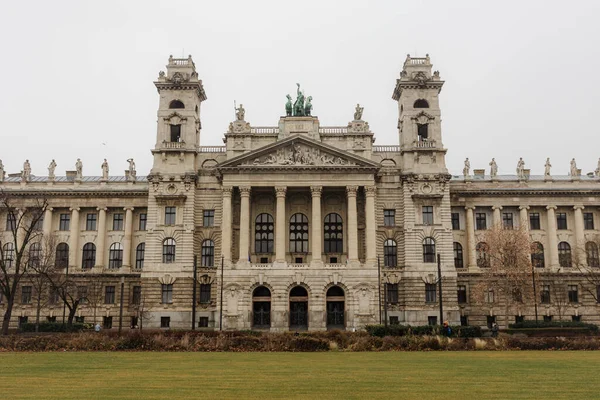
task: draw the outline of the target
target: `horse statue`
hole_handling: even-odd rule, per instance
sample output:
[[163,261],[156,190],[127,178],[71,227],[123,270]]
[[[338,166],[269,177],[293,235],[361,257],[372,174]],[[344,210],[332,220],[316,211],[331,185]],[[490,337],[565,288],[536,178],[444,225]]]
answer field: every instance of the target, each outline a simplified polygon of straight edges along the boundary
[[309,116],[311,115],[312,106],[311,102],[312,98],[312,96],[308,96],[307,99],[306,103],[304,107],[304,115]]
[[286,116],[292,116],[293,107],[292,103],[292,99],[290,95],[288,94],[287,96],[286,94],[287,100],[285,107],[286,112]]

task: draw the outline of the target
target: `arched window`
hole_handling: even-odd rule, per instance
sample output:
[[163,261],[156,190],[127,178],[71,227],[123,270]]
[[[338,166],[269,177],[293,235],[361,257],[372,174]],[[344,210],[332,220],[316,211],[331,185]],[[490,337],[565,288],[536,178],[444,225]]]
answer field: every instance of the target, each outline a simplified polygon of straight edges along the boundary
[[397,267],[397,247],[396,242],[392,239],[387,239],[384,243],[384,266],[391,267]]
[[543,245],[539,242],[534,242],[531,246],[531,261],[533,266],[539,268],[544,268],[545,264],[544,259],[544,249]]
[[205,240],[202,242],[201,255],[201,266],[206,267],[214,267],[214,242],[211,240]]
[[261,213],[256,217],[255,222],[255,253],[272,253],[274,245],[274,221],[273,217],[269,214],[265,213]]
[[480,242],[476,245],[477,265],[477,266],[481,268],[485,268],[490,267],[489,246],[484,242]]
[[462,268],[464,267],[463,256],[463,249],[461,244],[457,242],[454,242],[453,244],[454,258],[454,262],[455,268]]
[[572,267],[572,260],[571,249],[570,245],[566,242],[561,242],[558,244],[559,262],[560,266],[563,267],[568,268]]
[[587,242],[585,246],[586,252],[587,263],[589,267],[599,268],[600,264],[599,259],[598,245],[594,242]]
[[144,260],[145,256],[145,243],[140,243],[136,248],[136,261],[135,268],[138,269],[143,269]]
[[171,263],[175,261],[175,257],[176,243],[174,239],[172,238],[168,238],[163,241],[163,263]]
[[11,242],[9,242],[4,244],[3,249],[4,263],[6,268],[12,268],[14,261],[14,244]]
[[28,263],[30,267],[37,267],[40,265],[41,257],[41,244],[39,243],[32,243],[29,249],[29,256]]
[[169,107],[171,109],[184,109],[185,107],[183,102],[179,100],[174,100],[170,102]]
[[113,269],[117,269],[121,267],[123,262],[123,248],[121,244],[117,242],[110,245],[109,251],[109,268]]
[[296,213],[290,218],[289,231],[289,251],[292,253],[308,253],[308,219],[305,215],[300,213]]
[[428,124],[417,124],[417,128],[418,140],[419,142],[423,142],[428,140]]
[[427,263],[431,263],[436,261],[435,246],[435,241],[432,237],[428,237],[423,240],[422,244],[423,248],[423,262]]
[[416,108],[429,108],[429,106],[428,102],[424,99],[420,99],[416,100],[413,107]]
[[252,295],[253,307],[253,327],[258,328],[269,328],[271,324],[270,318],[271,304],[271,292],[267,287],[263,286],[259,286],[254,290]]
[[82,268],[87,269],[93,268],[95,264],[96,254],[96,246],[92,243],[87,243],[83,246],[82,263]]
[[324,253],[343,253],[343,223],[342,219],[340,215],[335,213],[330,213],[325,217],[324,222]]
[[69,260],[69,248],[68,244],[63,242],[64,243],[59,243],[56,248],[55,259],[55,266],[58,268],[65,268],[68,266]]

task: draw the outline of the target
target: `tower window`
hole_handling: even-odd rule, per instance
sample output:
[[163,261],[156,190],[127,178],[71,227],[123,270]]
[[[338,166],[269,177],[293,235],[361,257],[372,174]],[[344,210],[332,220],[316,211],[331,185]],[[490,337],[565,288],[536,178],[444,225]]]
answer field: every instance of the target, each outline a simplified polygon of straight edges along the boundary
[[179,100],[174,100],[170,102],[169,107],[171,109],[181,109],[185,108],[184,103]]
[[420,99],[416,100],[413,107],[416,108],[429,108],[429,106],[428,102],[424,99]]
[[173,142],[180,142],[181,140],[181,125],[170,125],[170,141]]
[[417,124],[418,138],[419,141],[427,141],[428,139],[428,124]]

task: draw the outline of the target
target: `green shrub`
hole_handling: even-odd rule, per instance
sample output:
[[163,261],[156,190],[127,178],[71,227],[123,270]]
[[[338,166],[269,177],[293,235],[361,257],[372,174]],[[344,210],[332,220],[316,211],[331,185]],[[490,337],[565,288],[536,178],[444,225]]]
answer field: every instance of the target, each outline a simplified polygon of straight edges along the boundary
[[[384,325],[367,325],[365,328],[369,335],[377,337],[414,335],[415,336],[425,336],[440,335],[442,331],[442,327],[429,325],[421,326],[399,325],[388,325],[387,327]],[[477,326],[451,326],[452,333],[451,337],[473,338],[482,336],[481,328]]]
[[[93,328],[91,324],[79,323],[74,323],[70,326],[65,324],[53,322],[40,322],[38,328],[38,332],[76,332],[85,330]],[[35,332],[35,323],[24,323],[20,325],[20,330],[23,332]]]
[[290,350],[295,351],[305,352],[322,351],[329,351],[329,341],[322,339],[315,338],[306,336],[299,336],[297,337],[293,337],[290,344]]
[[563,327],[567,328],[571,327],[578,328],[586,328],[594,332],[598,332],[598,326],[594,324],[591,324],[579,321],[543,321],[525,320],[525,321],[513,324],[509,324],[509,328],[517,329],[532,328],[548,328]]

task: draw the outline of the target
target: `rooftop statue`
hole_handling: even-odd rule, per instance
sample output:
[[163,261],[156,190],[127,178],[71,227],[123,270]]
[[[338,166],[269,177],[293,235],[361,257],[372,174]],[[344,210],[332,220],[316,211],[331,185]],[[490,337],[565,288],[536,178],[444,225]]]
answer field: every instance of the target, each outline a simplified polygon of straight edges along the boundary
[[236,109],[236,115],[237,121],[244,121],[245,119],[245,109],[243,108],[243,104],[239,104],[241,105],[237,108]]
[[575,158],[573,158],[570,163],[570,175],[574,177],[579,175],[578,170],[576,163]]
[[101,166],[102,170],[102,179],[104,180],[108,180],[109,176],[109,167],[108,163],[106,159],[105,158]]
[[82,177],[82,171],[83,165],[82,161],[78,158],[75,167],[76,165],[76,179],[81,179]]
[[466,158],[464,162],[463,174],[465,178],[469,176],[470,168],[470,163],[468,158]]
[[48,178],[50,179],[54,179],[55,177],[55,169],[57,165],[54,159],[52,159],[52,160],[48,167]]
[[304,107],[304,113],[306,116],[310,116],[311,114],[312,106],[311,102],[312,98],[312,96],[308,96],[306,103]]
[[291,96],[288,94],[286,95],[287,101],[285,107],[286,112],[286,116],[292,116],[293,109],[292,100]]
[[545,164],[545,174],[544,172],[545,177],[550,177],[551,175],[551,170],[552,164],[551,166],[550,162],[548,157]]
[[489,163],[490,167],[490,176],[493,178],[497,176],[498,168],[495,158],[492,158],[491,162]]
[[129,164],[128,170],[129,176],[129,180],[134,181],[136,180],[136,170],[135,163],[132,157],[131,159],[127,159],[127,161]]
[[[597,167],[595,171],[595,176],[598,177],[600,176],[600,158],[598,161]],[[0,163],[1,165],[1,160]],[[1,175],[0,178],[1,180]]]
[[23,167],[22,176],[22,180],[26,182],[30,180],[31,174],[31,168],[28,158],[24,163]]
[[5,174],[4,167],[4,166],[1,159],[0,162],[0,182],[3,182]]
[[355,121],[359,121],[362,120],[362,116],[364,108],[365,107],[360,107],[360,106],[358,103],[355,108],[354,119]]
[[305,100],[304,94],[300,89],[300,85],[301,84],[297,83],[297,98],[294,104],[294,116],[304,116],[304,98]]
[[520,179],[524,179],[525,178],[524,169],[525,163],[522,158],[520,158],[517,164],[516,170],[518,178]]

